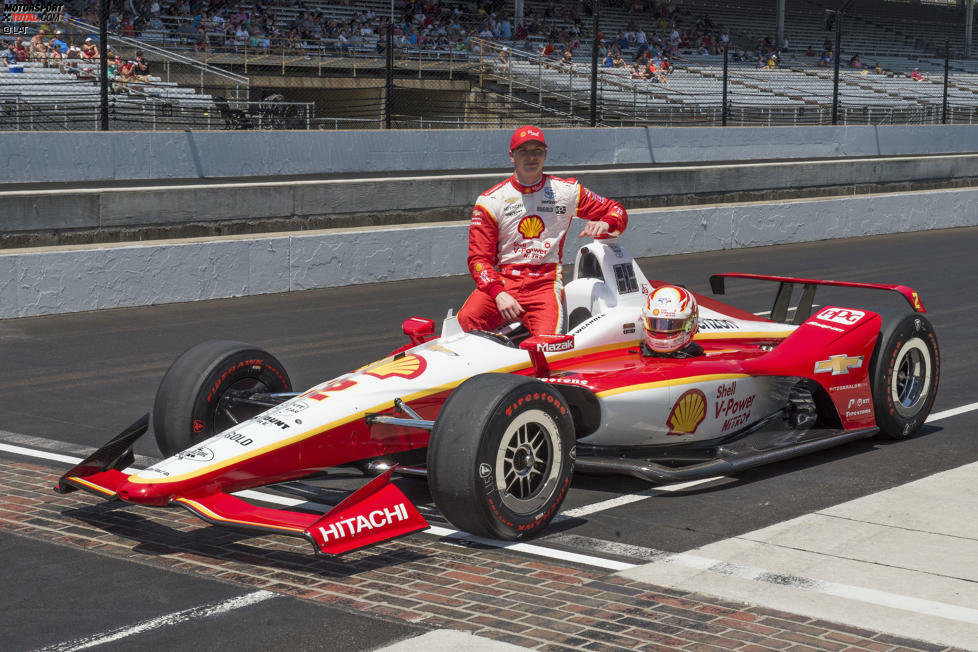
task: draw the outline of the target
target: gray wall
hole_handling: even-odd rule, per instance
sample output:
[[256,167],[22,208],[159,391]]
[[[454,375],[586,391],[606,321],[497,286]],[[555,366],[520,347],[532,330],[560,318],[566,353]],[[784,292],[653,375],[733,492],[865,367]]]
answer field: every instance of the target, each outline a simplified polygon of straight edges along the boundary
[[[235,238],[213,241],[110,246],[84,246],[69,250],[13,250],[0,256],[0,318],[16,317],[289,291],[354,284],[464,274],[468,223],[446,223],[426,226],[327,231],[265,238]],[[978,225],[978,189],[960,189],[765,203],[728,204],[678,209],[658,209],[631,212],[629,228],[620,242],[635,256],[652,256],[951,227]],[[580,242],[573,224],[566,245],[569,261]]]
[[[269,132],[73,132],[69,133],[23,132],[0,133],[0,152],[19,163],[2,167],[0,183],[19,182],[195,178],[501,168],[509,167],[507,152],[510,129],[493,130],[441,130]],[[978,152],[978,126],[956,126],[673,128],[547,129],[546,134],[550,148],[551,166],[579,166],[745,160],[869,156],[899,154]]]

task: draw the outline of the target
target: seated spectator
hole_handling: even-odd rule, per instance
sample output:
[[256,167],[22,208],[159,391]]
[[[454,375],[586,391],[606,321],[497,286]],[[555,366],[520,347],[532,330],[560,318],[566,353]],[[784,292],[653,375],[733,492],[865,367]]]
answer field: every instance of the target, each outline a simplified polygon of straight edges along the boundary
[[[53,38],[48,42],[47,57],[48,62],[54,61],[60,66],[64,56],[55,38]],[[65,51],[67,51],[67,44],[65,44]]]
[[68,48],[68,44],[63,39],[63,33],[60,29],[55,32],[55,36],[49,43],[49,48],[57,48],[62,58],[67,54]]
[[611,68],[615,67],[614,57],[609,51],[604,58],[602,62],[602,67]]
[[542,48],[541,53],[542,56],[547,57],[552,56],[556,49],[554,45],[553,41],[548,41],[546,45]]
[[916,81],[927,81],[927,78],[921,74],[918,68],[914,68],[913,72],[910,74],[910,78]]
[[634,63],[631,72],[631,79],[646,79],[646,75],[645,71],[639,63]]
[[573,63],[573,56],[571,50],[565,50],[561,58],[560,63],[566,66],[571,66]]
[[8,44],[7,49],[3,51],[2,58],[5,64],[8,69],[17,65],[18,63],[18,55],[14,43],[12,42]]
[[136,51],[135,56],[133,74],[136,80],[144,82],[149,82],[150,71],[150,67],[144,56],[143,51]]
[[614,56],[613,63],[613,67],[618,68],[622,68],[627,67],[627,64],[619,51]]
[[824,50],[822,53],[818,63],[818,67],[828,67],[833,60],[833,54],[831,50]]
[[859,57],[858,52],[850,59],[849,66],[851,68],[858,69],[862,69],[863,65]]
[[29,54],[27,45],[24,42],[22,37],[17,37],[14,43],[15,49],[18,55],[18,61],[22,62],[27,61]]
[[120,82],[127,83],[136,81],[135,71],[136,67],[136,61],[128,61],[118,66],[118,76]]
[[97,59],[101,56],[98,47],[94,43],[92,38],[88,37],[85,40],[81,49],[81,58],[87,60]]
[[662,63],[660,67],[661,71],[665,74],[670,75],[674,72],[675,68],[674,67],[669,60],[668,57],[663,57]]
[[777,55],[773,50],[767,55],[767,59],[765,63],[765,68],[769,70],[773,70],[777,64]]
[[497,60],[501,67],[508,69],[509,65],[509,56],[508,47],[503,47],[499,52]]
[[809,46],[805,53],[804,52],[804,56],[811,57],[812,57],[816,56],[812,46]]
[[883,68],[882,67],[880,62],[876,62],[875,68],[874,69],[874,73],[877,74],[885,74],[885,72]]

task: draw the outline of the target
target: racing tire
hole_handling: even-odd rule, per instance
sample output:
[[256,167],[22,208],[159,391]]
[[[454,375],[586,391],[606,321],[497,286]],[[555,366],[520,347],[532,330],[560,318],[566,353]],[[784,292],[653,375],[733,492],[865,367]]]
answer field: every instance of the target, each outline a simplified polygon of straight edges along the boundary
[[248,391],[264,393],[292,392],[291,381],[282,363],[264,350],[240,342],[220,340],[211,340],[195,345],[180,355],[169,368],[159,386],[153,406],[153,430],[158,445],[164,456],[171,456],[267,409],[259,406],[231,406],[226,402],[230,391]]
[[571,484],[575,457],[575,430],[568,405],[556,389],[535,379],[517,375],[490,373],[475,376],[462,383],[449,397],[436,418],[427,453],[429,487],[436,506],[453,525],[472,534],[506,540],[516,540],[541,532],[557,513]]
[[903,439],[911,437],[921,426],[930,412],[937,393],[940,375],[940,362],[938,342],[932,324],[922,314],[912,313],[888,323],[882,330],[870,364],[873,400],[876,414],[876,420],[882,434],[893,439]]

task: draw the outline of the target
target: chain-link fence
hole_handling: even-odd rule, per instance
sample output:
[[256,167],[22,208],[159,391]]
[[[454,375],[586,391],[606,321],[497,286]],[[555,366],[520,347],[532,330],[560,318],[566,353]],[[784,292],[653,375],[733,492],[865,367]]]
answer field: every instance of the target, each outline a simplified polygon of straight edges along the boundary
[[[845,55],[839,66],[832,55],[771,50],[746,56],[738,49],[717,55],[681,53],[672,57],[623,55],[591,63],[588,43],[578,48],[578,56],[536,53],[528,41],[503,43],[469,37],[448,47],[436,42],[418,45],[381,33],[349,43],[336,39],[263,38],[188,32],[179,21],[160,31],[140,33],[139,38],[111,35],[107,38],[109,129],[341,129],[505,127],[532,122],[547,126],[922,124],[975,123],[978,104],[978,63],[942,58],[880,57],[865,61]],[[30,46],[28,59],[0,76],[0,130],[98,129],[101,101],[98,28],[75,20],[51,26]]]

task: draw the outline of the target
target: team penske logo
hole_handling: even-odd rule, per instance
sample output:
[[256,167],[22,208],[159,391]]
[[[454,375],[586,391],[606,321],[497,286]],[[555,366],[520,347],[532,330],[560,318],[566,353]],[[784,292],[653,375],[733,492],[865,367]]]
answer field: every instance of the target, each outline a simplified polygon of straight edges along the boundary
[[530,239],[534,239],[538,237],[543,233],[545,226],[543,220],[537,215],[529,215],[521,220],[517,228],[520,234],[525,238]]
[[370,375],[380,379],[385,379],[393,377],[398,377],[406,379],[412,379],[421,375],[426,368],[426,362],[424,358],[416,355],[408,355],[401,358],[383,362],[364,371],[365,375]]
[[677,400],[668,417],[667,424],[670,428],[669,435],[682,435],[693,434],[706,416],[706,397],[703,392],[697,389],[693,389],[686,392]]
[[842,354],[831,356],[828,360],[816,361],[814,369],[814,373],[820,373],[831,372],[832,375],[837,375],[848,374],[850,369],[862,367],[863,356],[852,357]]

